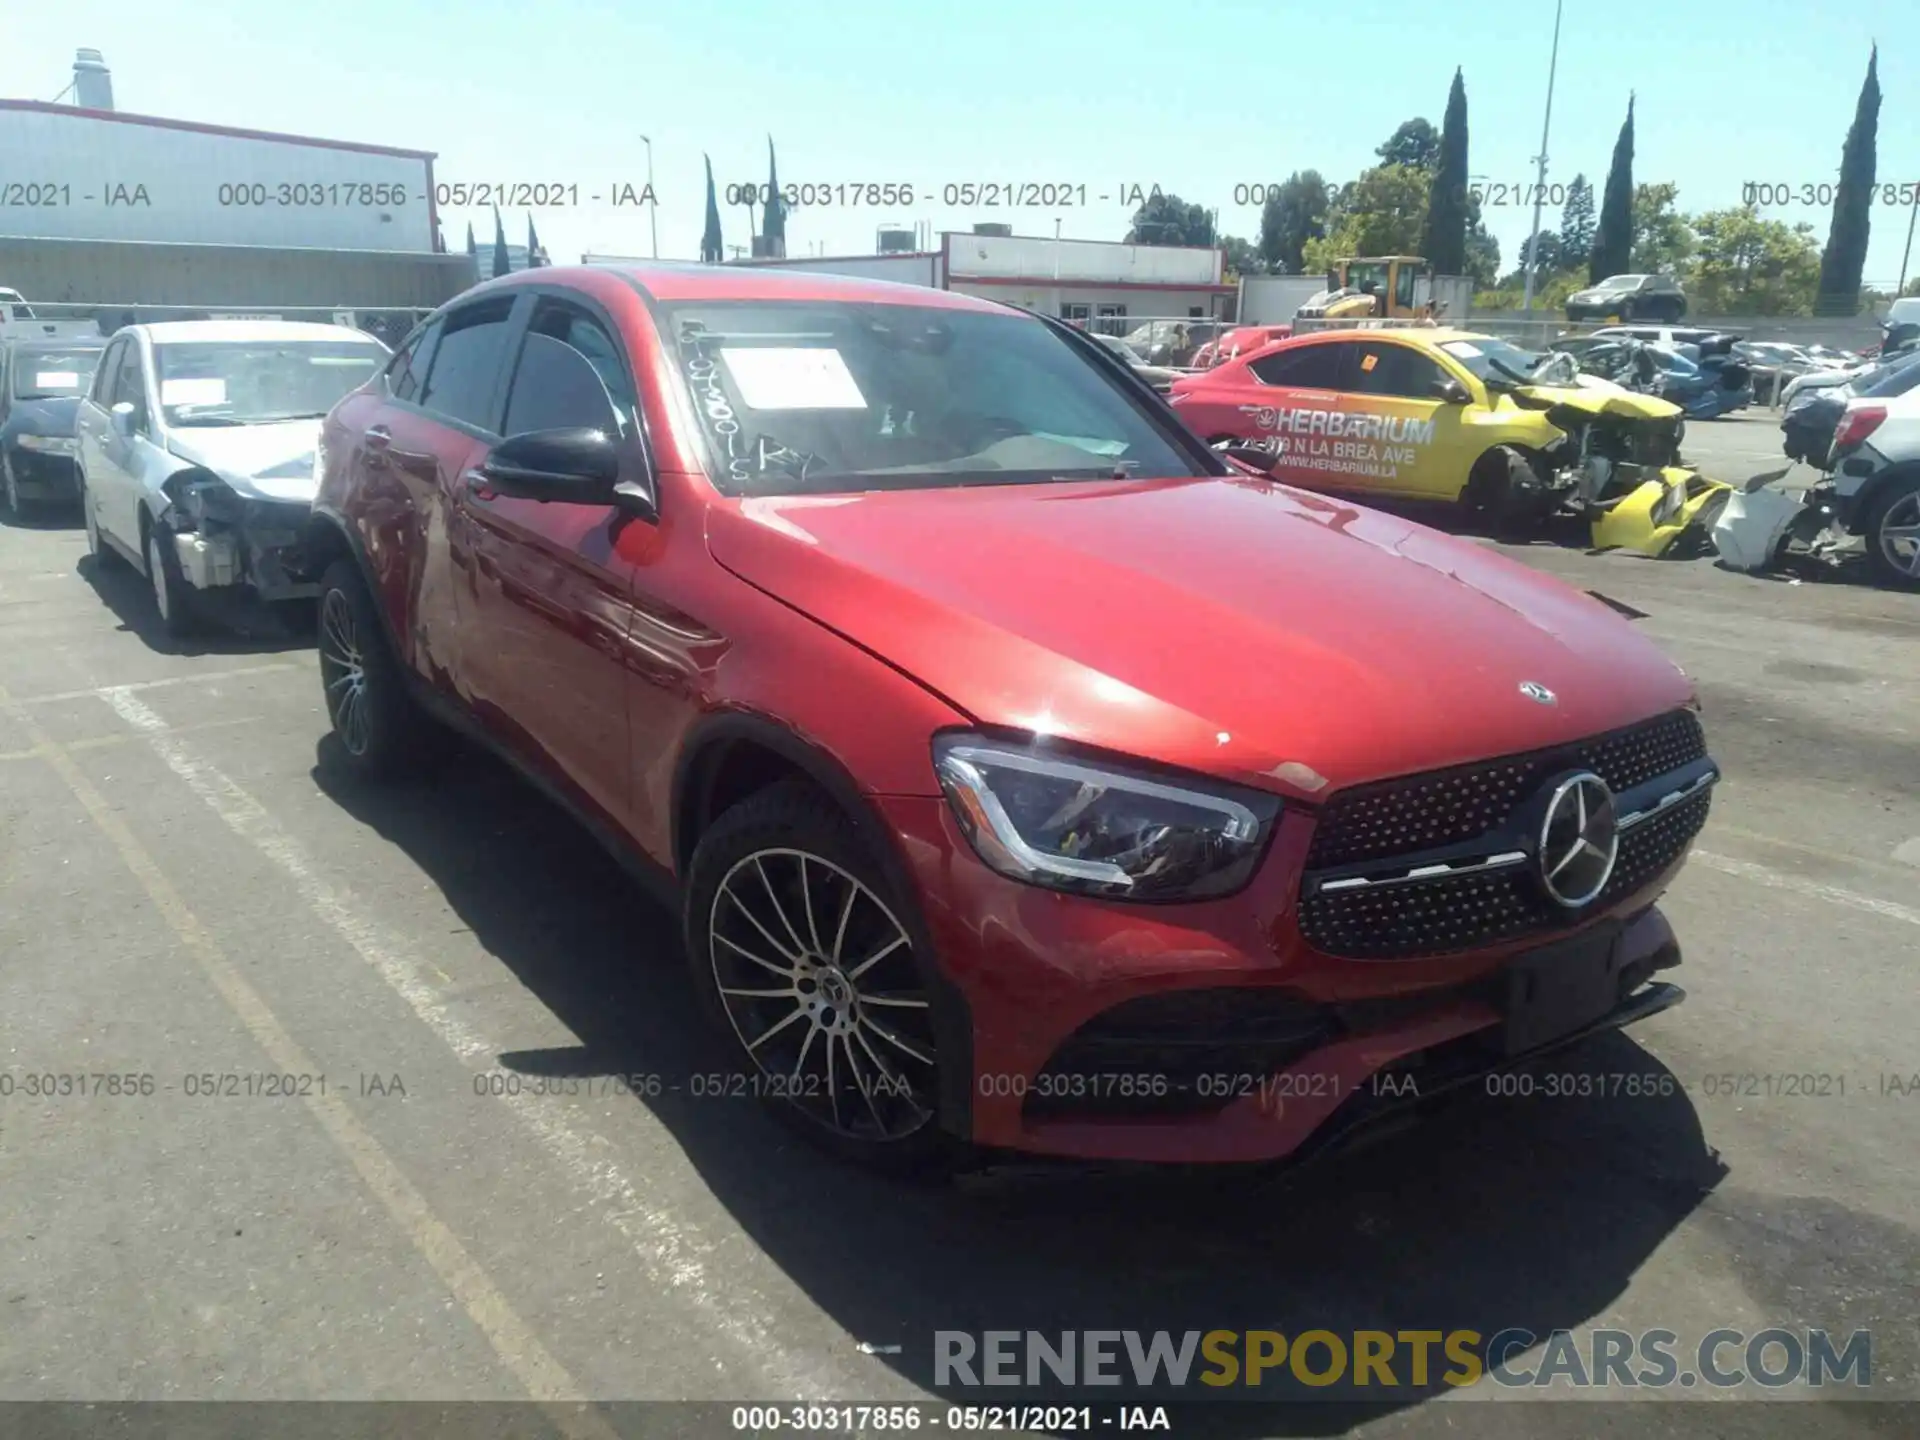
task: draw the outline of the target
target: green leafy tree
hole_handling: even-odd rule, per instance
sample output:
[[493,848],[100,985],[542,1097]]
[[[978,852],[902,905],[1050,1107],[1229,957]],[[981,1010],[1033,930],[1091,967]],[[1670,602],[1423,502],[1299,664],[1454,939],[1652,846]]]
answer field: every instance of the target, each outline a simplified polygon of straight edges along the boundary
[[1218,243],[1223,251],[1226,271],[1235,275],[1257,275],[1265,272],[1267,267],[1258,248],[1252,241],[1237,236],[1223,236]]
[[1326,236],[1303,247],[1307,270],[1323,270],[1331,259],[1415,253],[1425,216],[1428,181],[1427,172],[1403,166],[1381,165],[1366,171],[1341,194],[1340,201],[1330,212]]
[[1592,187],[1582,172],[1575,175],[1568,185],[1556,245],[1556,262],[1552,268],[1585,266],[1591,257],[1598,228]]
[[767,254],[781,257],[785,252],[785,229],[786,207],[779,186],[773,143],[769,135],[769,169],[768,196],[764,207],[762,233],[767,245]]
[[1628,111],[1617,138],[1607,178],[1589,264],[1589,281],[1595,284],[1611,275],[1628,272],[1631,251],[1633,214],[1634,102],[1630,95]]
[[1444,118],[1437,161],[1432,170],[1427,209],[1418,252],[1429,260],[1437,274],[1468,274],[1468,114],[1462,72],[1457,68],[1452,83]]
[[1417,117],[1403,122],[1376,151],[1381,163],[1431,172],[1439,164],[1442,139],[1431,123],[1424,118]]
[[1628,261],[1612,273],[1630,272],[1661,274],[1679,274],[1695,249],[1695,239],[1687,219],[1676,211],[1677,186],[1670,182],[1639,186],[1632,203],[1632,236]]
[[1317,170],[1296,171],[1268,195],[1262,211],[1259,250],[1267,265],[1279,273],[1303,274],[1306,242],[1325,237],[1329,206],[1328,186]]
[[1920,276],[1908,281],[1901,293],[1901,298],[1920,296]]
[[706,205],[705,222],[701,244],[701,260],[708,263],[719,263],[725,258],[719,210],[710,158],[704,156],[705,160],[706,176]]
[[1761,218],[1752,204],[1705,213],[1691,220],[1697,239],[1697,254],[1688,283],[1695,308],[1704,314],[1788,316],[1812,314],[1823,268],[1811,224],[1791,225]]
[[1857,100],[1856,113],[1845,139],[1828,240],[1821,261],[1818,289],[1818,313],[1848,316],[1857,312],[1862,274],[1869,240],[1870,216],[1876,172],[1877,126],[1881,97],[1877,76],[1877,45],[1870,54],[1868,70]]
[[1134,213],[1126,239],[1129,244],[1184,246],[1210,246],[1216,244],[1215,229],[1211,213],[1199,204],[1186,202],[1171,193],[1154,193]]

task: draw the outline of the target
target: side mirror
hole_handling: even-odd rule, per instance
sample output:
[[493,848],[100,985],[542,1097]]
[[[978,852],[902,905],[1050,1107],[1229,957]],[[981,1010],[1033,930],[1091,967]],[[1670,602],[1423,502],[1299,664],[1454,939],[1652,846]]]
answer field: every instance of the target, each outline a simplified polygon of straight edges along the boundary
[[121,401],[112,406],[110,412],[110,421],[113,432],[122,439],[131,438],[134,432],[135,406],[130,402]]
[[1471,400],[1470,391],[1459,381],[1451,376],[1441,378],[1433,387],[1433,396],[1443,402],[1464,404]]
[[622,480],[622,449],[617,439],[602,429],[572,428],[523,433],[503,440],[488,453],[478,472],[490,488],[507,496],[546,502],[595,505],[626,505],[651,517],[656,511],[651,485],[643,480]]

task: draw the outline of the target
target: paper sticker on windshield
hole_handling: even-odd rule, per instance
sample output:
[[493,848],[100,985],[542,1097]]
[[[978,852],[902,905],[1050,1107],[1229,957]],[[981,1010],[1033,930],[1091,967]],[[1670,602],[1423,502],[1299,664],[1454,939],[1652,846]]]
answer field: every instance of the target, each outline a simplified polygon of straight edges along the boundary
[[865,409],[868,405],[838,350],[820,347],[791,348],[723,347],[719,353],[747,408],[765,411],[821,409]]
[[78,372],[62,371],[52,372],[37,372],[34,377],[35,383],[34,388],[44,390],[77,388],[79,381]]
[[1363,373],[1369,373],[1376,367],[1379,357],[1371,352],[1363,356],[1361,363],[1361,369]]
[[1477,347],[1469,342],[1463,341],[1446,342],[1440,347],[1448,353],[1458,358],[1465,359],[1479,358],[1483,352]]
[[226,381],[220,377],[196,377],[164,380],[161,385],[161,402],[163,406],[217,405],[225,403],[227,398]]

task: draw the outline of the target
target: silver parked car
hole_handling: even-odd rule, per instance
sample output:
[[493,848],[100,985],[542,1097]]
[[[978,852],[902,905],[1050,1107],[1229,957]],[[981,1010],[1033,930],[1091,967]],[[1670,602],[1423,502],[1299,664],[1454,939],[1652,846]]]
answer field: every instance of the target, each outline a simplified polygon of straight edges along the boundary
[[90,549],[101,560],[123,557],[148,576],[163,625],[173,634],[193,627],[199,593],[244,588],[266,602],[312,597],[318,588],[298,571],[296,543],[316,490],[315,457],[321,421],[336,402],[374,376],[390,357],[386,346],[357,330],[323,324],[237,321],[164,323],[124,327],[110,341],[75,421],[82,504]]

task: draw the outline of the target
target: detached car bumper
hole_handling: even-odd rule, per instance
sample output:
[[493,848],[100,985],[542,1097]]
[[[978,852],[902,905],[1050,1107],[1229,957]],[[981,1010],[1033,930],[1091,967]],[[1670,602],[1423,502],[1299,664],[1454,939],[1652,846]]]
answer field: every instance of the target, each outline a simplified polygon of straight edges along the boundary
[[[1348,891],[1303,901],[1303,880],[1321,818],[1302,809],[1283,814],[1264,865],[1246,890],[1221,900],[1175,905],[1123,904],[1060,894],[1000,877],[977,858],[941,798],[888,797],[879,802],[909,865],[934,951],[971,1048],[968,1063],[943,1077],[942,1124],[980,1146],[1060,1156],[1158,1162],[1253,1162],[1290,1158],[1437,1093],[1675,1004],[1683,994],[1653,976],[1680,963],[1679,945],[1653,902],[1677,870],[1707,810],[1704,785],[1639,828],[1632,853],[1622,840],[1618,880],[1575,926],[1526,927],[1485,943],[1433,947],[1445,953],[1370,953],[1366,925],[1403,926],[1404,911],[1378,894]],[[1520,902],[1504,889],[1432,895],[1435,934],[1450,934],[1460,905],[1493,914]],[[1571,985],[1559,997],[1529,987]],[[1386,951],[1407,943],[1387,933]]]

